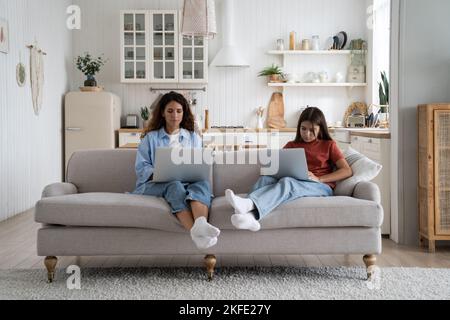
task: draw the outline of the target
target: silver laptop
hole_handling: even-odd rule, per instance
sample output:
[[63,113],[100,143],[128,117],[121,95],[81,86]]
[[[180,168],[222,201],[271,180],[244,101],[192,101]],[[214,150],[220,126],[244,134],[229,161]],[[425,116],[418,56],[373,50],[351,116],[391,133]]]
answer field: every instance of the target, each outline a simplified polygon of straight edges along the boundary
[[[309,178],[308,169],[305,152],[304,148],[295,148],[291,149],[271,150],[270,157],[271,161],[270,164],[266,166],[262,166],[261,174],[276,177],[274,178],[280,179],[286,177],[290,177],[294,178],[298,180],[302,180],[315,181]],[[275,174],[274,172],[277,168],[277,162],[278,164],[278,170]],[[269,171],[270,165],[272,167]],[[277,157],[276,153],[278,153],[278,157]]]
[[203,149],[181,148],[174,149],[170,148],[157,148],[155,152],[155,162],[154,167],[153,182],[159,183],[175,181],[187,182],[192,183],[200,181],[211,181],[212,175],[212,165],[210,161],[204,161],[211,155],[207,154],[208,150]]

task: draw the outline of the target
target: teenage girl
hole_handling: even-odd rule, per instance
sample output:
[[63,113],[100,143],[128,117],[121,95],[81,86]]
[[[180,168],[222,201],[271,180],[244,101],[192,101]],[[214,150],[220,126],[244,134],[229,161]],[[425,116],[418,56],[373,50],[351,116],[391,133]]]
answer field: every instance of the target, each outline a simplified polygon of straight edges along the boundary
[[352,170],[334,140],[330,137],[325,118],[321,110],[314,107],[309,107],[301,115],[298,123],[296,139],[288,143],[284,148],[304,148],[309,170],[309,178],[315,181],[302,181],[287,177],[280,179],[268,176],[261,176],[246,199],[236,196],[232,190],[226,190],[226,198],[236,211],[231,218],[232,224],[238,229],[257,231],[261,228],[259,221],[281,204],[303,197],[319,197],[332,196],[337,181],[345,179],[353,175]]

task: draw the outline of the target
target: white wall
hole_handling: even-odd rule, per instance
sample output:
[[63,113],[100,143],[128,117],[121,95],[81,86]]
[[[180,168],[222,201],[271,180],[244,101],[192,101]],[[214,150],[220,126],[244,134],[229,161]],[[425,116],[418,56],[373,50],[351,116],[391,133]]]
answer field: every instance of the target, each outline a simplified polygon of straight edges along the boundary
[[[70,0],[0,0],[0,17],[7,19],[9,23],[10,49],[8,54],[0,53],[0,221],[31,208],[40,197],[43,187],[49,183],[61,181],[62,173],[62,139],[61,130],[62,108],[62,97],[69,87],[68,71],[70,71],[71,37],[65,26],[66,8],[71,2]],[[19,88],[16,82],[16,66],[21,55],[22,62],[29,68],[29,50],[26,45],[33,43],[35,38],[48,54],[45,59],[45,80],[43,106],[40,116],[35,116],[33,111],[29,77],[25,87]]]
[[[199,101],[198,113],[202,113],[205,105],[210,108],[210,125],[241,125],[253,127],[256,125],[255,109],[259,106],[267,107],[273,90],[267,87],[265,79],[256,77],[259,71],[273,62],[281,64],[281,59],[265,54],[269,50],[274,49],[277,38],[284,38],[287,47],[289,31],[295,30],[302,39],[318,33],[323,44],[326,38],[344,30],[348,33],[350,40],[356,38],[367,38],[366,21],[366,2],[358,0],[235,0],[235,39],[244,57],[252,64],[250,69],[218,69],[210,67],[208,93],[198,95]],[[74,32],[74,56],[89,50],[93,54],[104,53],[110,60],[98,78],[99,82],[108,90],[117,93],[123,100],[123,114],[136,113],[139,107],[150,104],[157,95],[149,93],[150,84],[138,85],[120,84],[119,45],[119,10],[124,9],[181,9],[183,0],[108,0],[107,4],[102,0],[73,0],[82,8],[82,30]],[[321,107],[325,112],[330,122],[341,120],[346,109],[353,101],[366,101],[364,88],[354,89],[350,98],[344,88],[292,88],[286,90],[286,118],[289,126],[296,126],[300,107],[308,104]],[[335,70],[346,65],[347,61],[342,57],[311,57],[311,71],[320,71],[324,69]],[[218,0],[216,4],[217,8],[219,36],[210,42],[209,59],[212,60],[220,47],[222,39],[220,32],[222,27],[221,22],[222,0]],[[72,89],[76,91],[84,79],[81,73],[76,69]]]
[[417,105],[425,103],[440,102],[450,102],[450,20],[448,16],[450,9],[450,1],[446,0],[423,1],[419,0],[400,0],[400,30],[398,83],[399,93],[398,101],[399,155],[399,212],[400,216],[399,238],[400,242],[410,244],[418,244],[417,175],[417,138],[418,134],[417,125]]

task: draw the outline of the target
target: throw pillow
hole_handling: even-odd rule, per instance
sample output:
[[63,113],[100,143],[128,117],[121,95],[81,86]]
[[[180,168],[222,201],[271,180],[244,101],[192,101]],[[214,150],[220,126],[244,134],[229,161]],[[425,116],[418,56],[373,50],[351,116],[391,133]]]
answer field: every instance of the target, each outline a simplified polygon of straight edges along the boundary
[[378,164],[357,151],[350,147],[343,153],[353,172],[353,176],[341,181],[337,182],[334,192],[335,196],[352,196],[355,188],[358,183],[362,181],[370,181],[374,179],[380,172],[382,168],[382,165]]

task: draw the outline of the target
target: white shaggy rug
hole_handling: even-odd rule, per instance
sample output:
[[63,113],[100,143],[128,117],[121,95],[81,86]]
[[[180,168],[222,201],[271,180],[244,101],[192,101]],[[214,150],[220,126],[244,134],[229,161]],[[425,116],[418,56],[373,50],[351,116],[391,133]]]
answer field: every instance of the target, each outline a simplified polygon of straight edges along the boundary
[[118,299],[123,300],[134,299],[159,300],[164,299],[201,300],[205,299],[238,300],[260,300],[279,299],[288,300],[311,299],[450,299],[450,269],[400,268],[382,268],[373,282],[366,282],[365,268],[355,267],[324,267],[316,268],[298,267],[229,267],[217,269],[213,282],[207,282],[205,271],[201,268],[122,268],[100,269],[82,269],[80,281],[81,289],[69,290],[67,284],[70,275],[59,269],[54,283],[50,284],[46,283],[46,272],[42,270],[0,270],[0,299],[102,299]]

